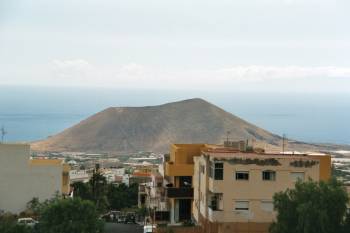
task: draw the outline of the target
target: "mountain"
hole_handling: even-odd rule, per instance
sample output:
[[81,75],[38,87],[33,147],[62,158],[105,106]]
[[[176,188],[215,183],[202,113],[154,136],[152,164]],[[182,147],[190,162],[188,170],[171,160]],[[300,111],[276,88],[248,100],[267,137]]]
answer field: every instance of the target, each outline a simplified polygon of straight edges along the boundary
[[231,140],[254,139],[273,145],[279,145],[281,138],[265,130],[253,125],[234,115],[204,100],[196,98],[157,106],[135,107],[110,107],[82,121],[78,124],[42,141],[32,143],[32,149],[38,151],[72,151],[95,152],[108,152],[121,153],[142,151],[167,152],[171,143],[222,143],[228,131],[231,131],[229,136]]

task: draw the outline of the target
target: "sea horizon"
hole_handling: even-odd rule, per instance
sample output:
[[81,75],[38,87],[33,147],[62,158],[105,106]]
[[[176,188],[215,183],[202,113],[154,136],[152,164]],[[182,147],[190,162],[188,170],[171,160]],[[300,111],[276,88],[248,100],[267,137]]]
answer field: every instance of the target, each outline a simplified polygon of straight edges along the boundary
[[157,105],[192,98],[202,98],[247,121],[259,127],[279,135],[285,134],[287,138],[310,143],[322,143],[345,144],[350,145],[350,125],[346,122],[350,117],[350,95],[346,93],[328,94],[294,93],[263,93],[241,92],[234,93],[222,92],[183,91],[175,90],[170,91],[160,90],[138,90],[87,88],[59,88],[47,87],[1,86],[0,103],[2,107],[0,111],[0,125],[6,129],[5,142],[28,142],[41,140],[58,133],[76,124],[90,116],[108,107],[129,106],[144,106]]

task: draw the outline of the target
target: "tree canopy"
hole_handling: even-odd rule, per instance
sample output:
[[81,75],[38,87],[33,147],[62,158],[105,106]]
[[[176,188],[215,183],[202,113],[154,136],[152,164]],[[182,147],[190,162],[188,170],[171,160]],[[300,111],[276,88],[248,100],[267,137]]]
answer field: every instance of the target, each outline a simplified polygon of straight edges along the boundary
[[111,184],[111,185],[108,186],[107,197],[109,204],[110,208],[115,210],[119,210],[124,208],[131,207],[137,204],[138,186],[137,184],[133,184],[129,186],[129,187],[124,184],[121,184],[117,186]]
[[273,233],[333,233],[350,232],[349,224],[347,224],[350,220],[347,214],[347,203],[349,200],[347,193],[340,183],[334,179],[327,182],[315,182],[311,181],[305,182],[297,182],[294,189],[289,189],[283,192],[276,193],[274,196],[274,207],[277,212],[276,222],[271,225],[270,232]]
[[17,221],[16,216],[6,213],[4,214],[0,214],[0,232],[3,233],[32,233],[33,229],[24,225],[21,225],[17,224]]
[[94,202],[101,214],[106,208],[116,210],[120,210],[124,208],[128,208],[137,205],[138,195],[138,184],[131,184],[129,187],[122,183],[118,185],[105,183],[104,180],[105,178],[95,174],[89,183],[84,183],[78,182],[73,184],[74,192],[74,197],[79,197],[84,200],[90,200]]
[[92,233],[103,232],[103,224],[98,218],[99,215],[97,211],[93,202],[86,200],[82,200],[79,198],[75,198],[73,199],[58,199],[46,206],[42,211],[40,218],[40,223],[39,228],[41,233],[69,233],[73,232],[86,233]]

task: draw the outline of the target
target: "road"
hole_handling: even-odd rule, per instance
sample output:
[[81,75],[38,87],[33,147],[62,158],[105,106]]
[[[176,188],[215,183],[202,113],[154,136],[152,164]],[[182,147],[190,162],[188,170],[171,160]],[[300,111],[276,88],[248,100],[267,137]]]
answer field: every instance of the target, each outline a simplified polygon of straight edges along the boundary
[[105,226],[105,233],[142,233],[143,231],[143,226],[142,226],[135,224],[129,224],[111,223],[106,223]]

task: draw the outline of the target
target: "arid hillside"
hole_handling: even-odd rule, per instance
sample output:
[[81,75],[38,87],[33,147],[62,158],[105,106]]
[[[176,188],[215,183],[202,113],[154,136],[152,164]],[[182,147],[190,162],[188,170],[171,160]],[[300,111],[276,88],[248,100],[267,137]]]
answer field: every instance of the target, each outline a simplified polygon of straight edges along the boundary
[[202,99],[191,99],[157,106],[135,107],[112,107],[104,110],[92,116],[72,127],[67,129],[60,133],[45,140],[32,143],[32,149],[39,151],[73,151],[96,152],[111,152],[118,153],[142,151],[167,152],[171,143],[222,143],[226,136],[226,132],[230,130],[230,136],[231,140],[254,139],[276,146],[280,144],[280,137],[247,122]]

